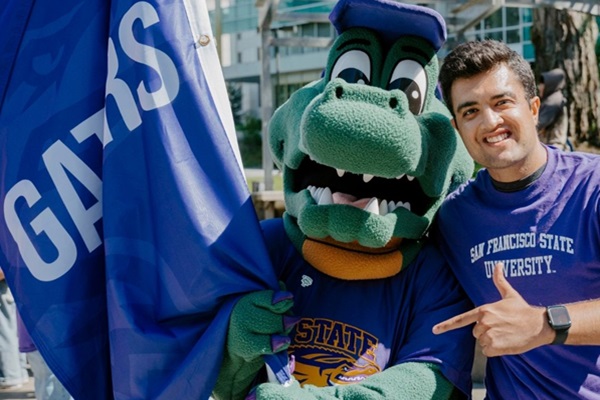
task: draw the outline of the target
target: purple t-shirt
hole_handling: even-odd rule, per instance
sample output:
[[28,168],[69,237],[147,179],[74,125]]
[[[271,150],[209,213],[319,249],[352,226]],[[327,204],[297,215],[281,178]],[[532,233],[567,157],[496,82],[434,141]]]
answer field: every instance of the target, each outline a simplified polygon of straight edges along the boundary
[[281,218],[262,221],[270,255],[279,278],[294,295],[294,315],[302,318],[291,334],[292,343],[288,351],[295,356],[295,376],[300,382],[321,386],[359,382],[373,374],[400,363],[412,361],[438,363],[444,376],[463,392],[471,395],[471,374],[474,340],[469,329],[462,329],[440,336],[432,335],[432,325],[473,308],[437,250],[432,246],[425,246],[412,263],[395,276],[385,279],[354,281],[337,279],[321,273],[305,261],[288,239]]
[[[524,298],[529,304],[540,306],[569,303],[600,298],[600,157],[582,153],[567,153],[548,147],[548,163],[542,175],[530,186],[520,191],[508,193],[496,190],[487,171],[480,170],[475,180],[464,185],[447,198],[438,215],[438,242],[444,255],[467,293],[476,306],[500,300],[500,296],[492,281],[493,266],[500,261],[504,262],[506,279]],[[600,346],[543,346],[520,355],[488,358],[486,376],[487,395],[491,399],[600,399]]]

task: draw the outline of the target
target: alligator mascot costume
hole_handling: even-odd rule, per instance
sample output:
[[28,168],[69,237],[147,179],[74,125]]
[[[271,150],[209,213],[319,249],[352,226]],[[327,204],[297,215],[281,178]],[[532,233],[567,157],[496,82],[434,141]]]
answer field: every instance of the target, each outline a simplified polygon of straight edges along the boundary
[[[432,9],[383,0],[339,0],[329,17],[339,34],[330,51],[323,78],[297,91],[276,111],[270,123],[269,138],[271,151],[283,174],[286,211],[282,219],[269,219],[262,224],[273,265],[285,289],[250,293],[241,298],[231,314],[226,355],[214,393],[216,399],[243,399],[247,394],[258,399],[441,399],[469,397],[471,386],[470,376],[474,342],[469,328],[433,336],[432,325],[472,308],[438,252],[427,240],[427,231],[444,197],[471,176],[473,164],[451,124],[450,114],[435,94],[438,72],[437,52],[445,40],[445,21]],[[265,383],[263,355],[287,350],[295,379],[289,384]]]

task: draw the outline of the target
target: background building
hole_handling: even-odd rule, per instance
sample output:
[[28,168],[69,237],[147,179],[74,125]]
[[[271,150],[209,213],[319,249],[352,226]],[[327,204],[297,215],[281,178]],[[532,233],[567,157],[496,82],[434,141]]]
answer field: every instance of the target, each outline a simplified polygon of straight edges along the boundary
[[[270,25],[273,42],[268,48],[270,57],[271,85],[273,89],[273,108],[279,106],[291,93],[307,83],[319,78],[325,64],[329,45],[335,36],[334,30],[327,18],[336,1],[300,0],[279,0],[276,15]],[[598,15],[600,10],[597,0],[591,0],[578,2],[549,0],[507,1],[489,0],[485,1],[432,0],[428,1],[403,1],[407,3],[423,5],[436,9],[445,19],[449,30],[447,45],[438,53],[442,58],[455,43],[466,40],[488,38],[502,40],[533,63],[535,55],[530,36],[532,21],[532,5],[544,3],[557,7],[583,11]],[[265,6],[271,0],[212,0],[209,4],[215,34],[220,36],[220,55],[226,81],[237,86],[241,92],[240,114],[261,118],[261,98],[260,94],[261,54],[262,39],[259,27],[260,6]]]

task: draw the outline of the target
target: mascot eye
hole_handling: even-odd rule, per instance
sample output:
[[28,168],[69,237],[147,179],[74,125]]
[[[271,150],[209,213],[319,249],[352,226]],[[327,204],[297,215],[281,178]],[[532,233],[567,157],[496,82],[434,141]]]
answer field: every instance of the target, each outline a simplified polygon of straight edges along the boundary
[[390,79],[387,89],[390,90],[398,89],[403,91],[406,95],[409,103],[409,110],[415,115],[420,114],[423,108],[427,91],[427,77],[424,69],[422,65],[412,60],[403,60],[397,64]]
[[330,79],[340,78],[344,80],[348,83],[353,83],[370,85],[371,73],[371,64],[369,56],[365,52],[358,50],[351,50],[341,55],[334,63]]

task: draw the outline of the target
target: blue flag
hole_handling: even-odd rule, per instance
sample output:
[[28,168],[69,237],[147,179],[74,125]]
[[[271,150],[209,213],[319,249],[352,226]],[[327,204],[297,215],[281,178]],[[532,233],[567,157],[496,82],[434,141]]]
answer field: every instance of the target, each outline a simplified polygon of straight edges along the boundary
[[228,100],[204,1],[172,0],[59,0],[5,0],[0,7],[0,199],[3,209],[0,224],[0,261],[28,331],[52,370],[76,399],[207,399],[218,375],[230,311],[236,299],[245,292],[278,287],[242,172]]

